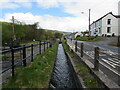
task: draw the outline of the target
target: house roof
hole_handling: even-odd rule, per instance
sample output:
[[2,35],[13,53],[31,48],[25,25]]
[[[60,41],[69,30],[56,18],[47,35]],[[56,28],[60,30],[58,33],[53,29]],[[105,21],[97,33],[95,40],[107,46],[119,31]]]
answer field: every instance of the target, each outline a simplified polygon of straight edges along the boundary
[[119,18],[120,18],[120,15],[117,15],[114,17]]
[[106,14],[100,18],[95,21],[93,21],[93,23],[91,25],[96,22],[100,20],[110,14],[115,17],[118,18],[120,18],[120,15],[114,15],[112,14],[114,13],[110,12]]

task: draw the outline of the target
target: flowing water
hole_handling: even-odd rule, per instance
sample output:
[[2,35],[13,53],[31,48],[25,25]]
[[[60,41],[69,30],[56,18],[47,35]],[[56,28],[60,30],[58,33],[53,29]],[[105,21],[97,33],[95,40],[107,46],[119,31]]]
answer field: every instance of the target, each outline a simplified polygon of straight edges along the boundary
[[59,44],[58,49],[57,59],[54,67],[53,75],[50,82],[50,88],[76,88],[76,85],[74,80],[73,79],[73,73],[71,71],[67,61],[68,61],[63,48],[62,44]]

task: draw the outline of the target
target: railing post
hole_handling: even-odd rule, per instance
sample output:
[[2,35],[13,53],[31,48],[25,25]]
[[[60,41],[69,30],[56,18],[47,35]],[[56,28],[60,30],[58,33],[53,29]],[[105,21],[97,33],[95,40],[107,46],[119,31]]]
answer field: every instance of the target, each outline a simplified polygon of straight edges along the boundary
[[33,63],[33,43],[31,46],[31,60]]
[[120,36],[118,36],[117,46],[120,47]]
[[81,43],[81,57],[83,57],[83,43]]
[[94,60],[94,70],[98,71],[99,69],[99,47],[95,47],[95,51]]
[[45,50],[45,40],[44,42],[44,52]]
[[14,77],[14,66],[15,68],[14,63],[14,50],[15,49],[11,48],[12,54],[12,77]]
[[75,50],[77,53],[77,41],[75,41]]
[[47,43],[47,50],[48,48],[48,41]]
[[39,54],[41,54],[41,40],[39,43]]
[[26,66],[26,48],[24,44],[23,49],[23,57],[24,61],[23,59],[23,65]]
[[48,41],[48,49],[50,46],[50,41]]
[[52,47],[52,43],[50,41],[49,47]]

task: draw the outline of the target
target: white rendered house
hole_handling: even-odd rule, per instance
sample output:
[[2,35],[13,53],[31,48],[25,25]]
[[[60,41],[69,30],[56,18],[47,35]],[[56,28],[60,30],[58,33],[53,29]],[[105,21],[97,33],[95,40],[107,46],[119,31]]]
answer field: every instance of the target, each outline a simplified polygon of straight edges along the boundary
[[77,32],[75,35],[75,39],[78,35],[82,36],[81,32]]
[[119,15],[113,15],[112,12],[110,12],[108,13],[102,17],[95,21],[90,25],[91,36],[109,36],[107,35],[112,36],[118,36],[119,32],[118,31],[118,20],[120,17]]

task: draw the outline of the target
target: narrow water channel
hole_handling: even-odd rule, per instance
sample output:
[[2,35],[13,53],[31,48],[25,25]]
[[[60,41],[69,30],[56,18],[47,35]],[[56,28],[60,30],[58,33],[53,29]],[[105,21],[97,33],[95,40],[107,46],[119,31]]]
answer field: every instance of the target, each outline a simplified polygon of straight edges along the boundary
[[73,79],[73,74],[70,69],[69,65],[67,61],[68,61],[63,48],[62,44],[59,44],[58,48],[57,59],[55,63],[53,74],[53,75],[50,82],[50,88],[76,88],[76,85],[74,80]]

